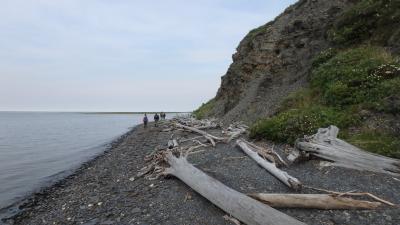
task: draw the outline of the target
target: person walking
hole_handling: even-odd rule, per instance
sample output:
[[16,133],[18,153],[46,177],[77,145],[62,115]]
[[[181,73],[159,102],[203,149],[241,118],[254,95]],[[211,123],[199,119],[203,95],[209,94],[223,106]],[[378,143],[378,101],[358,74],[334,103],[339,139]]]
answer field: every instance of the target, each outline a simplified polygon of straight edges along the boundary
[[155,123],[155,127],[157,127],[158,126],[158,122],[160,118],[158,114],[159,113],[155,113],[154,118]]
[[148,119],[147,114],[145,113],[143,119],[143,123],[145,129],[147,127]]
[[162,120],[165,120],[166,116],[167,115],[163,112],[161,112],[160,115]]

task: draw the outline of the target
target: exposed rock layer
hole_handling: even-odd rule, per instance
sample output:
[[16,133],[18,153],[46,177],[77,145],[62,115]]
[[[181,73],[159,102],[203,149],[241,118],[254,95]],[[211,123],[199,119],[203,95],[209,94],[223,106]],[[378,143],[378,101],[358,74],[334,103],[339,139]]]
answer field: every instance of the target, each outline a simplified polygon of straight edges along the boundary
[[311,65],[312,58],[330,45],[327,39],[327,31],[341,12],[357,1],[345,0],[301,0],[290,7],[273,21],[251,31],[241,42],[233,56],[233,62],[222,79],[221,85],[215,98],[215,104],[208,116],[222,117],[224,121],[241,120],[250,123],[261,117],[272,115],[277,109],[282,100],[290,93],[307,85],[307,75]]

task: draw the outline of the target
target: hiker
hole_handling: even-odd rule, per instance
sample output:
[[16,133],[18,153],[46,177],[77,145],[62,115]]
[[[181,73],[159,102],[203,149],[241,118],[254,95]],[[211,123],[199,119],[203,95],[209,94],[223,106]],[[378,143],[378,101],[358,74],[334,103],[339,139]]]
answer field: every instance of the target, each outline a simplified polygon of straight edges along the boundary
[[144,128],[146,128],[147,127],[148,119],[147,115],[145,112],[143,119]]
[[165,120],[166,116],[167,115],[163,112],[161,112],[160,115],[162,120]]
[[158,122],[160,118],[158,114],[159,113],[155,113],[154,118],[155,123],[155,127],[157,127],[158,126]]

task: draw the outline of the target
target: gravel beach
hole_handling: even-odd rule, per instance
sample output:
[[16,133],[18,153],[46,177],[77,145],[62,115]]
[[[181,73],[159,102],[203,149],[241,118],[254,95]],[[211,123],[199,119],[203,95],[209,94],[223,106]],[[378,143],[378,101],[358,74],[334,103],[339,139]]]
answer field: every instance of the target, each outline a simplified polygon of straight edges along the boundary
[[[173,132],[161,132],[163,126],[155,127],[151,124],[147,129],[137,126],[113,144],[112,148],[97,158],[85,164],[72,175],[52,186],[32,196],[21,208],[21,213],[6,221],[7,224],[83,224],[87,225],[108,224],[142,224],[201,225],[234,224],[223,218],[224,212],[196,193],[182,182],[175,178],[162,178],[152,181],[136,177],[137,171],[145,166],[144,157],[151,152],[158,146],[166,147],[167,141]],[[289,189],[259,166],[231,142],[230,144],[218,143],[216,148],[209,147],[206,151],[189,156],[189,160],[198,168],[230,187],[243,193],[253,193],[257,192],[272,193],[292,193]],[[318,159],[300,163],[283,169],[306,185],[336,191],[344,192],[354,190],[361,192],[369,192],[393,203],[400,204],[400,180],[389,176],[334,167],[320,167]],[[299,209],[281,209],[281,211],[297,219],[310,225],[400,225],[400,208],[385,206],[377,210],[321,210]],[[185,132],[176,131],[175,136],[193,137],[196,135]],[[283,149],[289,147],[284,145],[276,145],[274,149],[284,156]],[[303,189],[301,193],[316,193],[307,189]],[[212,130],[207,132],[220,134],[220,130]],[[267,145],[270,143],[259,143]]]

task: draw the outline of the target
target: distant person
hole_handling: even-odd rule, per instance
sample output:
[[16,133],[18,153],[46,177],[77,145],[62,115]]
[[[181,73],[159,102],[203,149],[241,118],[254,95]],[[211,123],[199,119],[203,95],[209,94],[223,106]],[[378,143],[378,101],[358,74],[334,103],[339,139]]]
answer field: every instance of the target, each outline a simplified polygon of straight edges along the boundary
[[160,115],[162,120],[165,120],[166,116],[167,115],[163,112],[161,112]]
[[147,114],[145,113],[143,119],[143,123],[145,129],[147,127],[148,119]]
[[159,113],[155,113],[154,118],[155,123],[155,127],[157,127],[158,126],[158,122],[160,118],[158,114]]

